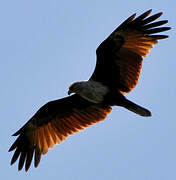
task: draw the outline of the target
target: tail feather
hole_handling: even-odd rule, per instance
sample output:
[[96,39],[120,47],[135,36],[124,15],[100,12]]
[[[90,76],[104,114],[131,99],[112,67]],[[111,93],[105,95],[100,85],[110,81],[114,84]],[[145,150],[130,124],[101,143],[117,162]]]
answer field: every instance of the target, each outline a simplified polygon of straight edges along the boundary
[[121,106],[137,114],[141,116],[148,117],[152,115],[150,111],[132,102],[127,99],[125,99],[125,100]]

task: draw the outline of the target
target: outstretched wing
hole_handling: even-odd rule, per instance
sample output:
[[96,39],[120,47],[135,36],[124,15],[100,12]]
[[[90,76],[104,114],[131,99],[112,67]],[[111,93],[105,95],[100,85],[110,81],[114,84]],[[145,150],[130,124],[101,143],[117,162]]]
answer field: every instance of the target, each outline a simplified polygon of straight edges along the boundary
[[169,36],[163,35],[152,35],[159,32],[166,31],[170,29],[169,27],[158,27],[168,22],[167,20],[157,21],[158,22],[153,22],[163,14],[160,13],[150,16],[151,10],[149,10],[135,19],[135,14],[131,16],[118,27],[107,39],[103,41],[97,49],[96,54],[97,52],[97,61],[96,66],[94,72],[91,77],[90,80],[98,81],[111,87],[117,88],[120,92],[125,93],[130,92],[137,84],[142,66],[142,57],[145,57],[149,52],[149,51],[158,40],[167,38]]
[[35,115],[18,131],[13,135],[18,137],[14,143],[10,148],[9,151],[15,150],[14,154],[11,161],[11,166],[19,158],[18,170],[21,170],[25,163],[25,171],[29,170],[33,157],[35,155],[34,162],[35,167],[37,167],[40,161],[41,155],[47,153],[48,149],[53,147],[54,145],[59,143],[64,140],[70,135],[83,129],[91,125],[100,121],[104,120],[107,115],[111,112],[111,107],[106,105],[98,104],[94,104],[87,101],[77,95],[73,95],[59,100],[49,102],[39,109]]

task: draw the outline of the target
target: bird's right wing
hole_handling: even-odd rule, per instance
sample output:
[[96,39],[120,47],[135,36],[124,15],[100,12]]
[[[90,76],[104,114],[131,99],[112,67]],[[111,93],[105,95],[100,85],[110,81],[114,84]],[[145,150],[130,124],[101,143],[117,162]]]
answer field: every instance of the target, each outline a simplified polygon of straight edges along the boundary
[[18,131],[13,135],[18,137],[11,147],[10,147],[9,151],[16,150],[12,158],[11,163],[12,165],[19,158],[18,170],[21,170],[25,163],[25,170],[27,171],[30,166],[34,155],[34,164],[36,168],[40,161],[41,155],[47,153],[48,149],[53,147],[55,144],[59,144],[61,141],[65,140],[68,136],[104,119],[111,111],[111,107],[106,105],[98,104],[94,104],[89,102],[77,95],[73,95],[59,100],[49,102],[39,109],[33,117]]
[[170,27],[158,27],[167,23],[167,20],[163,20],[155,22],[155,20],[159,18],[163,13],[159,13],[149,16],[152,10],[149,10],[138,17],[136,19],[134,14],[131,16],[120,25],[116,30],[112,32],[108,38],[103,41],[97,49],[96,54],[97,52],[97,61],[95,69],[90,79],[96,81],[102,82],[104,84],[117,89],[121,92],[124,93],[130,92],[137,84],[142,66],[142,59],[148,54],[150,49],[152,49],[153,45],[157,43],[158,40],[167,38],[167,35],[155,35],[155,33],[166,31],[170,29]]

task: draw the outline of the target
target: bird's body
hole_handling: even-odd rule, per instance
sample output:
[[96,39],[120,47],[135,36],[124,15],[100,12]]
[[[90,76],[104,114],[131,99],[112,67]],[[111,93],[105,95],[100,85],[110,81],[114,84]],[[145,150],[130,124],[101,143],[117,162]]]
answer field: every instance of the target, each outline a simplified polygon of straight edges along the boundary
[[124,95],[120,92],[118,92],[118,89],[105,85],[100,82],[92,81],[93,80],[90,80],[86,81],[76,82],[71,85],[68,92],[69,96],[71,93],[75,93],[77,94],[86,100],[92,103],[96,104],[100,104],[102,103],[108,105],[115,106],[113,105],[120,106],[125,107],[125,108],[142,116],[151,116],[151,112],[146,109],[138,105],[137,105],[126,99]]
[[104,85],[100,82],[95,82],[97,81],[88,80],[90,81],[83,81],[74,83],[70,86],[68,94],[73,93],[75,93],[79,95],[85,99],[93,103],[102,103],[104,101],[104,97],[110,92],[110,88],[109,90],[108,86]]
[[158,40],[167,38],[169,36],[163,35],[153,35],[153,34],[169,30],[169,27],[157,27],[167,23],[167,20],[153,22],[163,14],[159,13],[149,16],[152,10],[150,10],[135,18],[135,14],[131,16],[126,20],[116,29],[112,32],[108,38],[104,40],[96,50],[97,60],[95,69],[92,75],[88,81],[74,82],[69,88],[68,94],[75,93],[75,94],[61,99],[49,102],[40,108],[28,122],[13,135],[18,137],[9,150],[10,151],[16,150],[10,163],[13,164],[19,158],[18,170],[22,169],[25,164],[25,171],[29,170],[34,155],[34,164],[36,168],[40,161],[41,155],[47,153],[48,149],[52,148],[55,144],[59,144],[70,135],[79,131],[97,122],[104,120],[111,111],[113,106],[121,106],[141,116],[151,116],[151,112],[148,110],[128,100],[124,95],[136,87],[140,74],[143,59],[149,52],[149,51]]

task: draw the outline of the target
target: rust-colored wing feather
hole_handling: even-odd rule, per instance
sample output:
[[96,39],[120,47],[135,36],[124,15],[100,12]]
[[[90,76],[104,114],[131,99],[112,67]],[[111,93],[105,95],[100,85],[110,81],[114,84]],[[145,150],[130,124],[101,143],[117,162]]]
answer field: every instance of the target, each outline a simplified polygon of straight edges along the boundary
[[25,163],[25,170],[27,171],[31,164],[34,155],[34,166],[37,167],[40,161],[41,155],[47,153],[48,149],[53,147],[55,144],[59,144],[64,140],[70,135],[79,131],[91,125],[100,121],[104,120],[107,115],[111,112],[111,107],[107,105],[98,104],[94,104],[87,101],[77,95],[72,96],[68,97],[58,100],[50,102],[40,108],[34,116],[18,131],[14,134],[15,136],[19,135],[19,136],[9,150],[10,151],[16,150],[15,151],[11,161],[11,164],[15,163],[17,159],[19,159],[18,170],[21,170]]
[[93,74],[90,79],[101,82],[109,86],[117,88],[120,92],[125,93],[130,92],[137,84],[142,66],[142,57],[144,57],[148,54],[150,49],[159,41],[156,40],[164,39],[169,36],[163,35],[152,35],[159,32],[166,31],[170,29],[169,27],[158,27],[168,22],[167,20],[157,21],[158,22],[153,22],[162,15],[162,13],[158,13],[154,15],[150,16],[151,10],[149,10],[138,17],[134,19],[136,14],[134,14],[125,21],[104,41],[100,45],[97,49],[97,63]]

